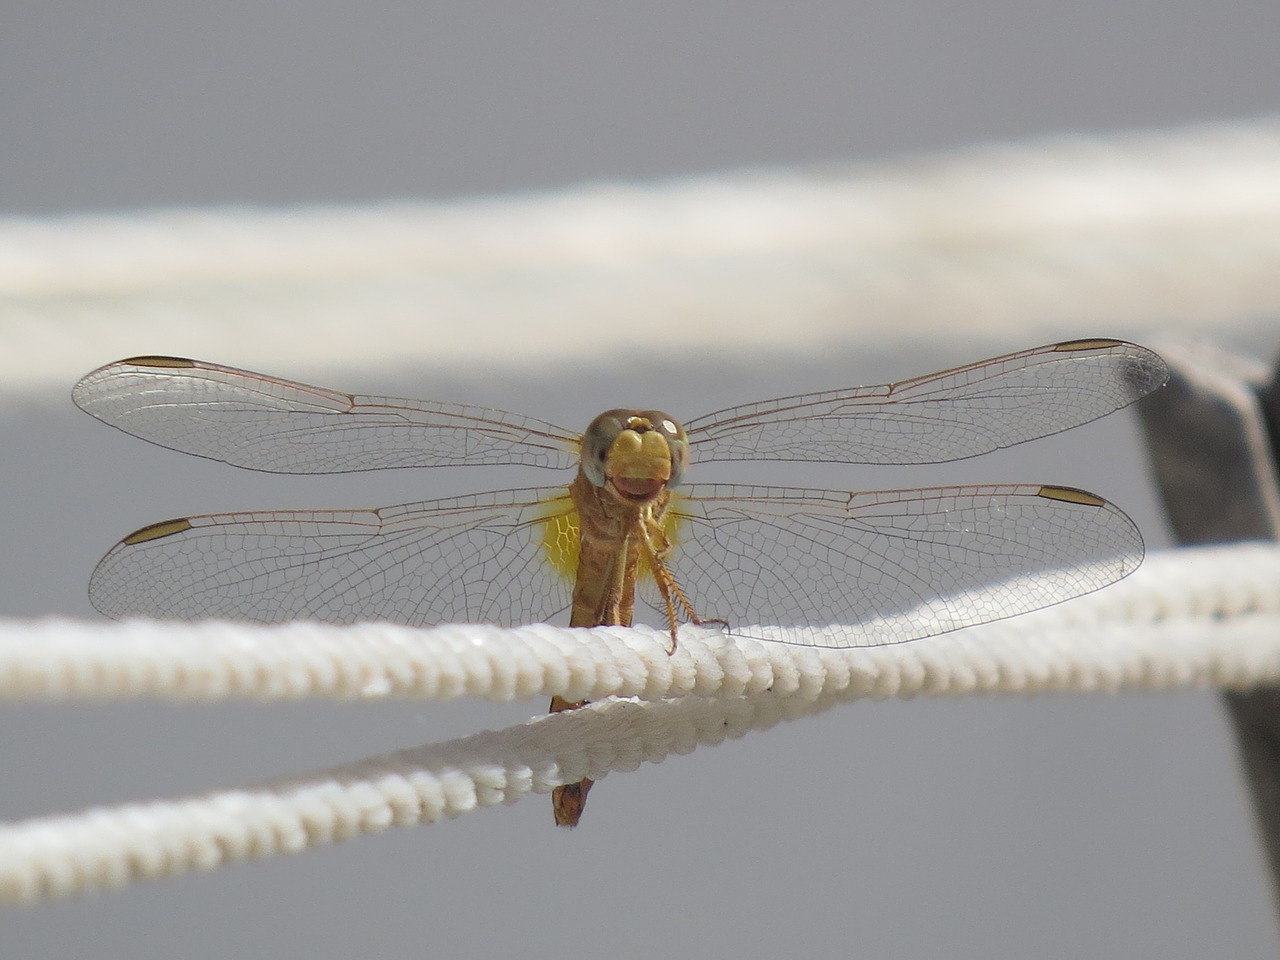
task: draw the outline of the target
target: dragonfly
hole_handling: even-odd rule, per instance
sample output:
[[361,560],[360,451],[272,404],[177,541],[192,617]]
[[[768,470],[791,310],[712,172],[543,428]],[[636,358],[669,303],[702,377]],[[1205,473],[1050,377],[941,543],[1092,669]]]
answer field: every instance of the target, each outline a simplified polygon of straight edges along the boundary
[[[361,510],[285,510],[197,515],[150,524],[126,536],[99,561],[88,586],[92,604],[109,617],[286,621],[519,624],[569,615],[569,626],[631,625],[637,601],[661,618],[674,653],[680,622],[716,624],[730,636],[828,648],[895,644],[1021,614],[1096,590],[1126,576],[1140,565],[1145,547],[1135,523],[1103,497],[1072,487],[1042,483],[956,485],[898,490],[842,491],[686,481],[692,463],[750,460],[902,465],[956,461],[1060,432],[1123,408],[1166,382],[1168,370],[1158,354],[1115,338],[1060,342],[889,384],[815,392],[738,405],[681,423],[662,411],[617,409],[598,415],[582,434],[528,416],[474,405],[350,394],[184,357],[139,356],[106,365],[85,376],[72,391],[77,406],[111,426],[160,446],[258,471],[310,474],[453,465],[501,464],[577,470],[568,486],[505,490]],[[559,786],[552,800],[557,823],[576,825],[591,782]],[[581,707],[556,697],[551,711]]]

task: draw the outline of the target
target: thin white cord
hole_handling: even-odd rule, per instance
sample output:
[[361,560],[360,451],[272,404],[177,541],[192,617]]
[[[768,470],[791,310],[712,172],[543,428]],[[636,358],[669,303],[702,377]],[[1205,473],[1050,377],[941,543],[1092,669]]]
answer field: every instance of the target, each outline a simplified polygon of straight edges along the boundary
[[287,780],[179,800],[134,804],[0,826],[0,903],[27,903],[250,859],[295,852],[390,828],[451,818],[476,808],[514,802],[531,793],[546,793],[559,784],[658,761],[670,753],[688,753],[700,744],[714,744],[832,704],[764,696],[723,700],[694,698],[643,703],[617,699],[566,714],[544,717],[504,731],[404,751]]
[[[1256,331],[1280,313],[1280,120],[1106,138],[1061,138],[839,170],[725,176],[647,186],[604,185],[552,194],[441,204],[395,204],[282,211],[200,210],[0,222],[0,341],[14,358],[0,387],[5,392],[65,386],[105,361],[141,352],[204,356],[317,380],[336,371],[358,384],[361,368],[444,368],[565,362],[564,347],[589,330],[596,364],[631,351],[637,329],[654,342],[679,344],[685,356],[711,348],[724,357],[862,346],[890,349],[963,333],[972,352],[1079,335],[1080,328],[1137,338],[1170,326]],[[252,355],[226,356],[228,344],[251,344]]]
[[386,627],[88,624],[54,621],[0,624],[0,694],[8,698],[394,696],[505,698],[560,693],[574,698],[616,695],[682,699],[604,700],[583,710],[254,787],[0,826],[0,901],[29,902],[242,860],[292,852],[392,826],[428,822],[547,791],[560,783],[626,770],[854,699],[869,697],[1204,687],[1242,689],[1280,681],[1280,544],[1245,544],[1158,552],[1131,578],[1098,593],[1037,613],[917,642],[873,649],[823,650],[690,636],[670,659],[657,631],[454,628],[417,631]]

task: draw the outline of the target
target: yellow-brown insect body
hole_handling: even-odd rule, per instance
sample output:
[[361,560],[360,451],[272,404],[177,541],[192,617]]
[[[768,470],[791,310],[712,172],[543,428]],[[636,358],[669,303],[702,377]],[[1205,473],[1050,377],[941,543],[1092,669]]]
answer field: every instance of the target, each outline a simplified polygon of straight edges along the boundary
[[648,501],[638,502],[622,499],[608,487],[595,487],[580,470],[569,491],[578,513],[580,542],[570,622],[571,626],[631,626],[637,580],[646,555],[646,542],[665,554],[666,540],[664,530],[670,493],[663,484]]
[[[683,430],[663,413],[613,410],[596,417],[583,437],[582,460],[569,492],[577,512],[580,537],[570,624],[577,627],[631,626],[638,575],[646,567],[657,575],[670,547],[665,531],[666,517],[671,495],[667,485],[678,480],[688,459]],[[576,826],[593,781],[586,779],[555,788],[551,799],[557,825]],[[554,697],[550,712],[574,709],[583,705]]]

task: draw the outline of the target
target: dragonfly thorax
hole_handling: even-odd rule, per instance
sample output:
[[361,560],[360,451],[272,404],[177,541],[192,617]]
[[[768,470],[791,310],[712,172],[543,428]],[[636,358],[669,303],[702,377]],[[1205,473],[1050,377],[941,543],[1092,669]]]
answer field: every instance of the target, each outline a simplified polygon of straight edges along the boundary
[[683,427],[668,415],[658,411],[619,410],[606,411],[592,421],[583,437],[581,451],[581,462],[584,475],[595,487],[607,487],[622,499],[634,502],[643,502],[652,499],[662,490],[680,483],[689,458],[688,444]]

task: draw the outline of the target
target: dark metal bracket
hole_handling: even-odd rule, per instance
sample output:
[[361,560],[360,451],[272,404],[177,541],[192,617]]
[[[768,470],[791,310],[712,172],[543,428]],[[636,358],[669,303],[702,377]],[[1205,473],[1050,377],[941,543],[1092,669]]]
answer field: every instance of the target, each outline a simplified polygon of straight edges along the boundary
[[[1204,343],[1183,341],[1156,345],[1172,371],[1168,386],[1141,400],[1138,408],[1156,476],[1175,537],[1183,544],[1204,544],[1246,540],[1280,540],[1280,485],[1277,481],[1277,459],[1280,449],[1280,368],[1272,375],[1263,366]],[[1267,850],[1277,905],[1280,911],[1280,689],[1269,688],[1223,695],[1234,725],[1259,826]]]

